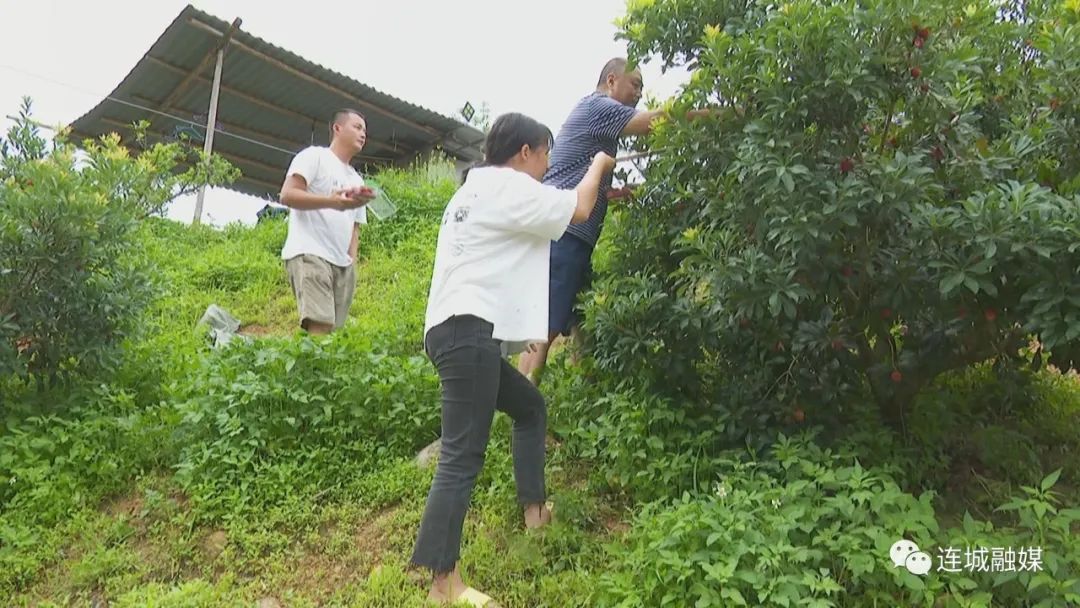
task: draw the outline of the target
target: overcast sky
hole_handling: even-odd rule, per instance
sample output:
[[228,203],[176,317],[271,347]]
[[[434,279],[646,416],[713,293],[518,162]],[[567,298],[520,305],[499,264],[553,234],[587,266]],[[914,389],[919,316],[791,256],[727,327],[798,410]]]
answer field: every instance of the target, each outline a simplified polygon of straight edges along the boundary
[[[297,4],[249,0],[200,0],[194,6],[227,21],[240,16],[245,31],[387,93],[447,115],[453,115],[467,101],[490,104],[493,115],[508,111],[524,112],[558,130],[573,103],[593,88],[604,61],[625,53],[625,45],[615,40],[614,20],[624,13],[625,0],[307,0]],[[68,123],[82,115],[113,90],[188,2],[180,0],[0,0],[0,116],[16,113],[23,94],[33,97],[35,118],[49,124]],[[251,222],[260,203],[226,191],[208,193],[206,209],[216,223],[237,219]],[[680,72],[661,75],[657,64],[643,66],[647,94],[664,97],[674,94],[686,76]],[[178,201],[169,215],[190,220],[192,201]],[[12,123],[2,120],[4,131]]]

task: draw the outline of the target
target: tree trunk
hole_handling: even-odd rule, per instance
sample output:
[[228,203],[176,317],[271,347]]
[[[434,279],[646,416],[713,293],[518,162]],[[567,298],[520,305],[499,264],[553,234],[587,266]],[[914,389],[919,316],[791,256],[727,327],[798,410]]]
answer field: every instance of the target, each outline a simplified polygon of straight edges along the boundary
[[925,379],[917,377],[905,377],[899,382],[895,382],[890,378],[880,380],[868,379],[883,422],[896,433],[906,436],[907,428],[907,420],[910,415],[917,395],[926,383]]

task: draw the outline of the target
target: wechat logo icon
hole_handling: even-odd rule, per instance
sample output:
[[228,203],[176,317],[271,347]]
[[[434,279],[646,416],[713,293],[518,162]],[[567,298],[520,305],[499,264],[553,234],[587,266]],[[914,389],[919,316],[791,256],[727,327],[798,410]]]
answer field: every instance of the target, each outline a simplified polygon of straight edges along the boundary
[[890,559],[895,567],[905,567],[910,573],[920,576],[924,576],[931,570],[932,560],[929,554],[922,552],[914,542],[904,539],[900,539],[894,543],[890,549]]

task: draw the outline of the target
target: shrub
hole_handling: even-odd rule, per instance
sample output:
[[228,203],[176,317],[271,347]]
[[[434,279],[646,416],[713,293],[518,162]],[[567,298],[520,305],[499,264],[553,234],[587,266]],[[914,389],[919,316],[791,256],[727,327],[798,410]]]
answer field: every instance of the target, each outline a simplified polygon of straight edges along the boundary
[[183,418],[181,428],[185,445],[178,467],[178,478],[205,514],[221,515],[278,502],[294,491],[322,492],[342,489],[355,475],[404,456],[409,456],[436,436],[439,423],[438,380],[423,356],[397,357],[359,349],[343,340],[316,341],[306,337],[295,340],[264,339],[250,344],[234,344],[210,355],[189,385],[181,390],[185,397],[177,407]]
[[[881,470],[863,468],[856,459],[823,451],[802,437],[795,439],[781,438],[765,462],[733,458],[710,494],[684,494],[681,499],[654,503],[639,514],[624,546],[613,547],[613,572],[601,576],[600,606],[860,606],[889,605],[978,606],[987,605],[1068,606],[1080,599],[1080,554],[1069,531],[1080,511],[1060,508],[1052,488],[1058,478],[1056,472],[999,508],[1015,515],[1012,527],[1000,527],[965,516],[962,526],[941,532],[929,492],[917,497],[905,493]],[[964,570],[964,548],[1042,548],[1043,571],[983,572]],[[891,545],[901,538],[913,541],[933,558],[932,573],[922,578],[892,564],[888,556]],[[961,552],[959,573],[937,570],[951,548]]]
[[1080,260],[1080,144],[1073,135],[1080,109],[1074,92],[1080,80],[1080,15],[1074,3],[928,2],[798,1],[782,3],[646,0],[632,3],[621,25],[632,55],[642,60],[658,54],[666,66],[688,64],[694,73],[671,114],[704,103],[729,107],[709,120],[659,122],[649,143],[662,152],[647,169],[648,189],[628,211],[650,220],[617,223],[608,277],[599,283],[588,306],[598,363],[613,376],[650,378],[658,390],[691,397],[725,398],[719,388],[698,380],[717,360],[729,366],[724,372],[754,383],[744,403],[779,418],[805,406],[832,407],[868,390],[886,420],[899,429],[916,396],[939,375],[993,358],[1018,360],[1032,333],[1051,351],[1080,339],[1080,287],[1074,279]]
[[[26,100],[18,121],[0,141],[0,375],[24,380],[35,379],[42,387],[77,372],[87,374],[108,362],[151,296],[148,269],[132,246],[132,236],[141,219],[160,211],[167,201],[202,184],[219,184],[236,175],[222,159],[201,157],[201,153],[178,144],[155,145],[134,156],[121,146],[116,134],[85,142],[83,159],[62,133],[49,145],[30,120],[30,102]],[[177,168],[186,163],[192,167],[180,173]]]

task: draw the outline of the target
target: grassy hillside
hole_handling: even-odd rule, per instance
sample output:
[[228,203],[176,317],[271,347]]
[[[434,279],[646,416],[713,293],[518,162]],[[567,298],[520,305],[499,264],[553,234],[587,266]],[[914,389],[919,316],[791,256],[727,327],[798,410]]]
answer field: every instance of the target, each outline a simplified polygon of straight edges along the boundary
[[[157,269],[158,297],[114,372],[87,384],[22,396],[0,435],[0,590],[6,605],[185,606],[423,606],[424,590],[405,570],[432,473],[412,464],[416,451],[439,435],[438,380],[419,347],[440,211],[456,186],[429,167],[377,176],[402,210],[392,222],[367,226],[362,236],[358,289],[347,328],[324,340],[297,334],[294,304],[278,254],[286,232],[283,221],[219,230],[152,220],[140,232],[142,247]],[[499,416],[467,525],[462,565],[467,580],[508,607],[798,605],[822,606],[935,605],[993,605],[1074,605],[1080,552],[1073,542],[1077,500],[1080,388],[1075,377],[1048,370],[1012,378],[989,367],[945,379],[925,401],[906,438],[894,437],[866,410],[863,423],[841,429],[792,422],[763,450],[716,443],[723,420],[687,419],[680,407],[598,373],[587,357],[576,367],[560,352],[545,385],[553,428],[548,470],[559,521],[542,534],[524,534],[515,503],[507,418]],[[923,579],[888,566],[888,548],[903,534],[935,556],[938,546],[1041,546],[1046,571],[1026,574],[938,573]],[[235,314],[252,340],[214,351],[195,322],[212,302]]]

